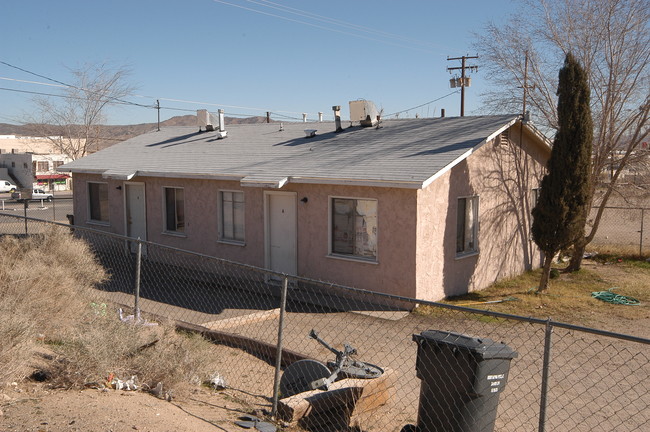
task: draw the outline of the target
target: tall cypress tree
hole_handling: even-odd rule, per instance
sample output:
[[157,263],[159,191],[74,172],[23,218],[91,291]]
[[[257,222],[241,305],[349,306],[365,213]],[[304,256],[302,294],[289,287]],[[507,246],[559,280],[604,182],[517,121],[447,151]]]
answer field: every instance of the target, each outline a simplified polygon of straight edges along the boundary
[[548,164],[548,174],[542,179],[540,195],[533,212],[532,236],[535,242],[544,254],[543,270],[538,292],[547,290],[553,256],[562,249],[571,245],[583,237],[588,208],[590,189],[590,170],[593,134],[593,130],[590,107],[590,96],[586,73],[576,59],[569,52],[559,73],[558,96],[558,119],[559,125]]

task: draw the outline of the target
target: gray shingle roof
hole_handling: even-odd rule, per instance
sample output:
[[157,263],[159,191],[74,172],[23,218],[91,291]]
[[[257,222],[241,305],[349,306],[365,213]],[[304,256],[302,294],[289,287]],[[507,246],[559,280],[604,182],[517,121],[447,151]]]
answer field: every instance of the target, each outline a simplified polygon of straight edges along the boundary
[[[339,133],[334,132],[334,122],[310,123],[284,123],[282,132],[279,123],[244,125],[226,125],[227,138],[217,139],[216,132],[197,132],[199,127],[171,127],[138,136],[62,166],[59,171],[99,173],[108,178],[129,179],[135,176],[154,176],[225,179],[240,180],[242,185],[280,187],[286,182],[335,183],[420,188],[461,160],[482,144],[515,122],[517,115],[457,117],[426,119],[383,120],[380,128],[350,127]],[[305,138],[304,129],[318,129],[315,137]]]

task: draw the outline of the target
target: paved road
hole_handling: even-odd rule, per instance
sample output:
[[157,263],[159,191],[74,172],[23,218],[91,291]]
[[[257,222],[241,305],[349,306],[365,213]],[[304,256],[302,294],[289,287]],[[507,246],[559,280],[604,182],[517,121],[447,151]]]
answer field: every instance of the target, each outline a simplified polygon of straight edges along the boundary
[[[28,217],[63,223],[68,223],[66,215],[73,213],[73,208],[71,196],[60,196],[58,194],[52,202],[42,201],[30,201],[26,212]],[[25,208],[24,203],[20,203],[12,199],[9,194],[0,194],[0,213],[23,216],[25,212]]]

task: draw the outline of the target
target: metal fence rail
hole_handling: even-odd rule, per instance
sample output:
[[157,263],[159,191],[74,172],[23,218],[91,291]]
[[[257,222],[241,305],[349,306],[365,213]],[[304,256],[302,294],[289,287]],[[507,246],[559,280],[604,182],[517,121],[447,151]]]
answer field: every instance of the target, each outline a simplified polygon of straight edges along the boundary
[[[490,430],[490,418],[496,431],[642,431],[650,428],[650,340],[549,321],[495,313],[375,293],[304,278],[287,275],[190,252],[74,226],[74,234],[87,240],[110,276],[100,288],[113,302],[125,306],[125,314],[141,314],[148,319],[167,318],[187,328],[199,330],[216,342],[241,348],[241,353],[221,365],[220,373],[252,403],[308,430],[324,430],[401,431],[407,424],[444,424],[444,429],[428,426],[419,430]],[[329,391],[316,390],[289,398],[279,393],[276,379],[289,371],[298,360],[306,360],[309,367],[335,369],[333,352],[309,335],[312,329],[336,350],[343,351],[345,342],[357,350],[356,359],[384,369],[381,377],[360,381],[349,378],[352,386],[338,389],[336,380]],[[475,336],[485,350],[475,356],[462,348],[446,351],[446,345],[413,341],[431,330]],[[0,233],[21,235],[43,232],[49,223],[0,214]],[[488,358],[483,380],[467,375],[467,370],[481,367],[480,357]],[[410,312],[417,305],[430,305],[428,313]],[[503,360],[504,354],[513,353],[512,360]],[[493,390],[498,403],[490,402]],[[306,379],[306,386],[317,380]],[[506,364],[507,372],[498,371]]]

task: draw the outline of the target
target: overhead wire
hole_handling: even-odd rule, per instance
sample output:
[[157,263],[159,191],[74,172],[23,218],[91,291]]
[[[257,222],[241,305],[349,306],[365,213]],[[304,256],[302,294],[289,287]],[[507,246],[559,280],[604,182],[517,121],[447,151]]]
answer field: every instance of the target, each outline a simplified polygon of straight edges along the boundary
[[[271,115],[285,119],[300,121],[301,118],[290,116],[285,114],[303,114],[303,113],[291,111],[273,110],[266,108],[260,108],[243,106],[220,104],[206,102],[169,98],[155,98],[151,96],[139,95],[133,95],[138,97],[154,99],[166,101],[193,104],[203,106],[215,106],[265,112]],[[69,85],[65,83],[49,77],[25,69],[0,60],[0,63],[55,83],[55,84],[24,80],[6,77],[0,77],[3,80],[21,82],[25,83],[57,87],[70,87],[87,91],[76,86]],[[140,104],[116,98],[110,98],[109,103],[134,106],[151,109],[170,110],[188,112],[195,112],[196,110],[190,109],[157,105],[148,105]],[[39,92],[1,87],[0,90],[36,95],[72,99],[83,99],[82,97],[70,95]],[[416,109],[430,104],[460,92],[456,90],[440,97],[413,107],[394,112],[385,116],[389,117]],[[227,113],[234,117],[239,116],[243,117],[252,116],[249,114]]]
[[445,95],[437,98],[435,99],[413,107],[399,111],[394,112],[390,114],[387,114],[387,118],[388,117],[406,112],[425,106],[443,99],[450,96],[458,93],[460,91],[456,90]]
[[[84,98],[79,96],[75,96],[58,94],[39,92],[24,90],[15,89],[0,87],[0,90],[22,93],[44,96],[72,99],[83,100]],[[119,101],[115,101],[111,102],[108,102],[113,104],[132,105],[132,103]],[[147,108],[157,108],[154,106],[140,106]]]
[[247,2],[274,9],[323,22],[330,23],[338,26],[345,27],[355,30],[386,37],[433,48],[433,44],[416,39],[407,37],[393,33],[388,32],[381,30],[374,29],[370,27],[360,25],[333,18],[292,7],[283,5],[267,0],[245,0]]
[[334,32],[368,40],[382,43],[398,47],[413,49],[429,53],[433,52],[432,50],[396,43],[380,39],[374,38],[351,32],[328,27],[280,15],[232,3],[222,0],[213,0],[213,2],[219,3],[249,11],[281,19],[288,21],[302,24],[328,31]]
[[[397,46],[424,50],[413,46],[407,46],[330,27],[335,26],[399,41],[433,48],[433,44],[416,39],[352,23],[284,5],[268,0],[244,0],[258,6],[272,9],[327,24],[332,26],[325,26],[280,15],[222,0],[213,0],[214,2],[277,18],[331,31]],[[162,109],[191,112],[195,110],[172,107],[164,107],[159,104],[160,100],[208,106],[215,106],[264,112],[283,118],[294,120],[302,120],[299,118],[281,114],[303,114],[298,112],[275,110],[264,108],[220,104],[171,98],[157,98],[141,95],[133,96],[158,100],[156,105],[147,105],[129,101],[120,98],[106,97],[110,102],[125,105],[129,105],[151,109]],[[0,77],[4,80],[57,87],[70,88],[93,94],[98,94],[92,90],[76,86],[23,68],[1,60],[1,64],[49,81],[55,84],[24,80],[6,77]],[[0,88],[1,90],[38,95],[66,98],[75,98],[70,95],[62,95],[5,88]],[[395,115],[425,106],[457,92],[456,91],[442,97],[411,108],[399,111],[389,115]]]
[[[82,100],[82,97],[76,96],[58,94],[32,91],[0,87],[0,91],[7,91],[42,96],[55,97],[60,98]],[[182,108],[170,106],[149,106],[146,108],[186,112],[196,113],[196,109]],[[301,120],[299,118],[283,115],[276,111],[266,111],[272,116],[277,116],[288,119]],[[240,117],[242,118],[255,116],[253,115],[244,113],[228,112],[228,117]],[[108,103],[115,104],[126,104],[123,102],[112,101]],[[204,105],[215,105],[217,104],[206,104]],[[217,105],[218,106],[224,106],[222,105]]]
[[21,71],[53,82],[61,85],[68,88],[71,88],[95,95],[99,94],[99,96],[105,98],[109,100],[113,100],[128,105],[132,105],[147,108],[151,108],[152,106],[145,105],[127,101],[117,97],[105,96],[96,91],[73,85],[45,76],[14,65],[4,61],[0,60],[0,64],[3,64],[7,66]]
[[[228,108],[245,109],[254,111],[269,112],[274,112],[276,113],[283,112],[291,114],[300,114],[302,113],[291,111],[272,111],[267,108],[260,108],[204,102],[170,98],[162,98],[135,94],[134,97],[138,97],[152,99],[193,104],[203,106],[215,106]],[[0,87],[0,90],[54,97],[78,99],[84,99],[81,97],[77,97],[69,95],[58,94],[38,92]],[[48,86],[64,88],[64,84],[54,84],[36,81],[24,80],[13,78],[0,76],[0,80],[10,81]],[[172,110],[193,112],[197,110],[161,106],[147,105],[143,107],[155,109],[167,109]],[[229,116],[250,116],[250,114],[246,114],[228,113]],[[126,102],[112,102],[115,103],[126,104]],[[137,106],[142,106],[142,104],[137,104]]]

